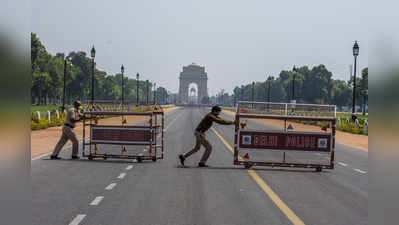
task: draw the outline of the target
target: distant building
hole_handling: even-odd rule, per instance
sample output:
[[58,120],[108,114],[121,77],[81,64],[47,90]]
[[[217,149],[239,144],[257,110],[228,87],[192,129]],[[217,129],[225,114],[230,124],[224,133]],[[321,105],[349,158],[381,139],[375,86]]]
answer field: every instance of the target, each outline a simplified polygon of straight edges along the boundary
[[197,91],[198,93],[196,99],[195,97],[196,104],[201,103],[201,102],[204,97],[208,97],[207,88],[207,74],[205,71],[205,67],[203,67],[197,64],[193,63],[191,64],[183,67],[183,71],[180,73],[179,82],[179,102],[182,103],[187,103],[191,102],[192,104],[193,99],[189,99],[189,85],[193,83],[197,85],[198,90]]

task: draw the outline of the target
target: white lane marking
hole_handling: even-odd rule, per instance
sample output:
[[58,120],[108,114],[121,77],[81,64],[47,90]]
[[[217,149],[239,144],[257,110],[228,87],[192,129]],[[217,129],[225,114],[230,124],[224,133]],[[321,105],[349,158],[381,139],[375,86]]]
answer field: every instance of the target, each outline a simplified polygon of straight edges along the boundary
[[71,225],[77,225],[87,216],[84,214],[79,214],[68,224]]
[[130,165],[126,167],[126,170],[131,170],[133,167],[134,166]]
[[95,198],[90,204],[91,205],[97,205],[103,200],[104,196],[99,196]]
[[341,165],[341,166],[345,166],[346,168],[347,164],[340,162],[337,163]]
[[368,172],[358,169],[353,169],[356,171],[363,174],[366,174]]
[[179,117],[180,119],[180,117],[183,113],[183,112],[178,115],[178,117],[177,115],[175,119],[170,122],[168,126],[164,129],[164,131],[168,131],[167,130]]
[[119,179],[123,179],[126,175],[126,173],[121,173],[118,177]]
[[112,183],[108,185],[105,189],[106,190],[111,190],[118,184],[114,183]]
[[30,160],[32,161],[42,158],[51,154],[53,152],[50,152],[43,154],[33,158]]

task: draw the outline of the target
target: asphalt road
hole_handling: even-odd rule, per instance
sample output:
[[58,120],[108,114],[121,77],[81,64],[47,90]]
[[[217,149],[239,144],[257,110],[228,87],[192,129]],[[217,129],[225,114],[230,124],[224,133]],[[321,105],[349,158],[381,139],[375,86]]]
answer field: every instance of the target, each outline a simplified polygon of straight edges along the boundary
[[[33,224],[41,225],[76,224],[110,225],[123,224],[156,225],[166,224],[181,225],[228,225],[275,224],[354,225],[367,224],[368,218],[368,154],[364,151],[337,144],[336,149],[336,168],[332,170],[324,170],[319,173],[306,169],[255,167],[249,171],[240,166],[233,166],[233,157],[227,145],[211,130],[207,132],[207,137],[213,146],[213,151],[208,161],[210,168],[198,168],[197,164],[204,149],[186,160],[187,168],[180,168],[177,155],[190,149],[194,143],[193,130],[208,109],[188,108],[172,111],[166,114],[165,151],[165,158],[156,162],[148,161],[139,163],[128,160],[97,159],[93,161],[82,159],[77,161],[69,160],[47,160],[48,156],[32,161],[31,167]],[[214,125],[215,131],[232,147],[234,128],[230,126]],[[70,157],[70,149],[65,149],[61,155],[64,159]],[[222,117],[232,119],[232,117],[222,113]],[[109,151],[121,151],[110,147]],[[253,123],[252,126],[267,126]]]

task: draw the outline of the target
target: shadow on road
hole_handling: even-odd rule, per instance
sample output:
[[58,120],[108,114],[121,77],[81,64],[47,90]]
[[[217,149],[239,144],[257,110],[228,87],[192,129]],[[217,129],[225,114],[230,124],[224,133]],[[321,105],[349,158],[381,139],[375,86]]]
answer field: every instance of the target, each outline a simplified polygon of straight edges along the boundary
[[57,160],[53,160],[48,158],[41,159],[51,161],[63,163],[61,162],[67,162],[86,163],[88,162],[93,163],[109,163],[128,164],[133,164],[131,163],[140,164],[155,163],[149,160],[149,161],[136,162],[131,159],[127,160],[110,159],[104,160],[103,159],[97,160],[82,159],[82,158],[78,160],[74,159],[65,158]]
[[[327,171],[317,172],[314,170],[308,169],[310,170],[300,169],[296,169],[278,168],[250,168],[255,171],[260,171],[279,172],[290,172],[309,173],[320,173],[329,172]],[[177,165],[176,168],[191,169],[204,169],[227,170],[248,170],[243,167],[238,167],[240,166],[234,167],[227,167],[211,166],[207,167],[189,166],[185,166]]]
[[[77,160],[66,158],[67,159],[52,160],[48,158],[41,159],[51,161],[62,163],[63,162],[88,163],[102,163],[129,164],[149,164],[156,163],[149,160],[147,161],[137,162],[130,160],[120,160],[114,159],[102,160],[97,160],[81,159]],[[329,171],[324,170],[321,172],[317,172],[314,170],[309,169],[309,170],[304,169],[278,168],[250,168],[255,171],[282,172],[288,172],[311,173],[324,173]],[[210,166],[208,167],[189,166],[186,166],[176,165],[175,168],[190,169],[194,169],[227,170],[248,170],[241,166],[233,167]]]

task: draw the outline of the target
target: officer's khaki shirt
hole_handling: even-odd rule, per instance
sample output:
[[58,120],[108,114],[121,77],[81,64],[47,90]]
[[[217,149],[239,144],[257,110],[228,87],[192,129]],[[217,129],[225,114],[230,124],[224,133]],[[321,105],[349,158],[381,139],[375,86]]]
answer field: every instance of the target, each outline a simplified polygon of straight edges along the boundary
[[74,128],[75,127],[75,123],[81,119],[79,118],[83,115],[75,108],[72,108],[68,110],[66,118],[65,124],[69,124],[70,125]]
[[201,133],[205,132],[212,126],[213,122],[219,123],[220,124],[229,125],[234,123],[234,121],[226,120],[214,115],[211,112],[207,114],[206,115],[197,126],[196,131],[201,132]]

